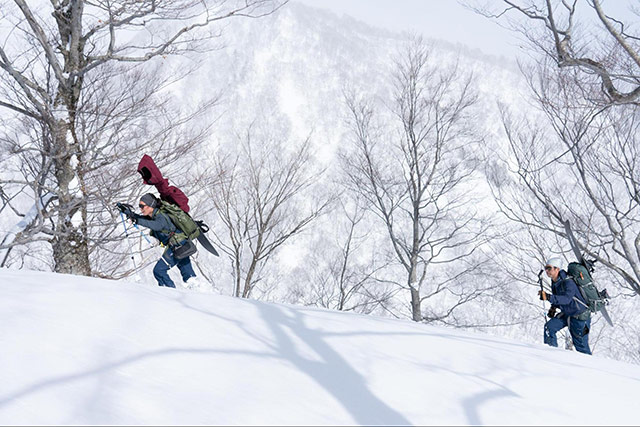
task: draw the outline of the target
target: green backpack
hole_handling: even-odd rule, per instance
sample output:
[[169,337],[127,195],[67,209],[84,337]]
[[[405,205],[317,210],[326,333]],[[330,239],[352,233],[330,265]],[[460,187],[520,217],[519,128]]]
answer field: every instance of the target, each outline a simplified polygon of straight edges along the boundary
[[[577,262],[568,263],[567,274],[572,277],[587,304],[587,307],[591,313],[595,313],[601,310],[606,305],[608,296],[605,289],[601,292],[597,290],[588,270],[585,266]],[[579,304],[583,305],[582,301],[578,300]]]
[[194,240],[200,235],[201,231],[197,223],[191,218],[189,214],[185,212],[178,206],[167,202],[163,200],[160,200],[159,211],[167,215],[179,231],[170,236],[169,245],[176,245],[185,238],[189,240]]

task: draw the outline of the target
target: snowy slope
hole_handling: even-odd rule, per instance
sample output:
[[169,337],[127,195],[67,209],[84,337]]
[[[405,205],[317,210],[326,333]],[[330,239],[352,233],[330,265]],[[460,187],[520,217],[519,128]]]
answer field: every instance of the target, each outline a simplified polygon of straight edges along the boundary
[[635,401],[640,393],[640,366],[490,336],[368,316],[236,299],[229,297],[97,279],[49,273],[0,269],[0,424],[286,424],[290,425],[351,424],[524,424],[537,425],[594,424],[629,425],[638,423]]

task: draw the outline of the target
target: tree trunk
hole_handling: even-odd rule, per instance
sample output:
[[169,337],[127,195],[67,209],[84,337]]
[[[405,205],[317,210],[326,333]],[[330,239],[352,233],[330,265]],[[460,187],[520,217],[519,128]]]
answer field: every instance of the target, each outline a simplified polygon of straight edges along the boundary
[[54,259],[56,272],[88,276],[92,274],[89,259],[87,217],[87,196],[84,184],[83,163],[83,155],[75,133],[76,113],[83,82],[82,74],[72,77],[72,73],[77,73],[83,66],[84,44],[81,40],[84,1],[72,2],[71,7],[58,9],[54,14],[58,27],[61,45],[68,49],[63,49],[65,79],[59,80],[55,101],[55,106],[58,112],[54,118],[53,132],[55,163],[55,174],[58,186],[58,199],[59,209],[56,227],[57,232],[52,241]]
[[240,255],[236,253],[235,259],[234,262],[235,279],[234,290],[234,296],[236,297],[240,297],[241,287],[241,272],[240,259]]
[[52,242],[55,265],[54,271],[60,273],[89,276],[91,275],[91,271],[89,262],[87,241],[78,230],[71,228],[68,235],[58,236]]
[[254,285],[253,281],[253,277],[257,265],[257,261],[255,257],[254,257],[248,270],[244,283],[244,287],[242,295],[243,298],[248,298]]
[[87,227],[86,196],[83,183],[81,155],[79,148],[76,143],[68,141],[70,137],[72,125],[64,119],[58,119],[55,123],[54,136],[55,158],[55,175],[58,186],[58,212],[55,237],[51,241],[55,266],[54,271],[61,273],[90,276],[91,272],[87,236]]
[[416,287],[410,286],[411,296],[412,316],[412,320],[418,322],[422,321],[421,309],[420,292]]

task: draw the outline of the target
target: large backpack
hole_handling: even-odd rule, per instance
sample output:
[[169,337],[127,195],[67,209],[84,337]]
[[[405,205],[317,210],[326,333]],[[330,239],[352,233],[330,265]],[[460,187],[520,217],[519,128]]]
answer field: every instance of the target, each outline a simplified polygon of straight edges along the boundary
[[[587,268],[578,262],[572,262],[568,264],[567,272],[577,285],[589,311],[595,313],[601,310],[607,303],[608,295],[605,288],[603,291],[598,291]],[[580,305],[584,305],[581,301],[577,300]]]
[[197,223],[193,220],[189,214],[185,212],[178,206],[170,203],[163,200],[159,200],[159,211],[167,215],[179,231],[170,236],[169,245],[178,245],[180,241],[184,240],[185,238],[191,241],[197,238],[200,234],[201,230]]

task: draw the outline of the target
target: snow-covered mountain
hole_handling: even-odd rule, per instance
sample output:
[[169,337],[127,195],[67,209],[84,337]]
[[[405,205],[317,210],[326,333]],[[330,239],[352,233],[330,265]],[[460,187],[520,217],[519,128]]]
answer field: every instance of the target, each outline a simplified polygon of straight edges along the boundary
[[[213,145],[242,130],[257,119],[271,128],[273,132],[288,135],[294,140],[311,136],[321,159],[330,162],[340,144],[344,143],[346,109],[344,99],[345,90],[358,90],[370,95],[384,95],[389,88],[394,61],[398,59],[409,36],[369,26],[348,16],[339,17],[331,12],[292,2],[271,16],[257,20],[234,20],[224,28],[220,49],[192,60],[202,62],[198,70],[173,87],[174,98],[188,106],[221,93],[221,103],[212,113],[212,117],[220,117],[210,138]],[[498,130],[496,101],[521,103],[522,79],[512,62],[449,43],[445,40],[425,40],[432,48],[432,60],[441,63],[459,61],[461,73],[472,72],[476,75],[486,130],[493,133]],[[191,64],[188,60],[184,62],[186,70]]]
[[122,282],[33,271],[0,269],[0,425],[66,424],[225,425],[621,425],[637,425],[635,401],[640,391],[640,366],[491,336],[375,317],[239,299],[217,295]]

